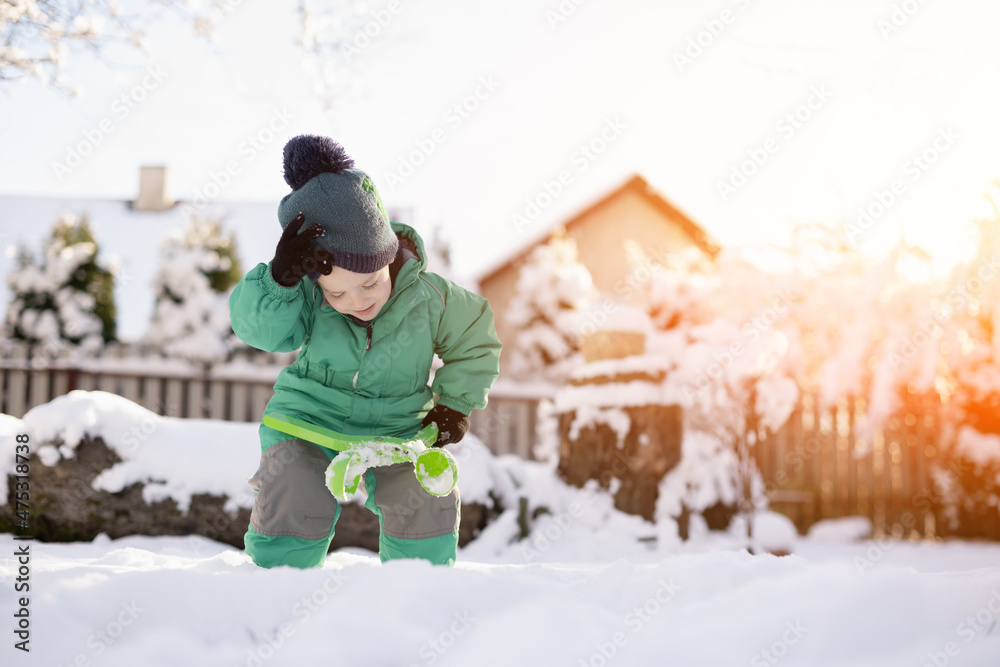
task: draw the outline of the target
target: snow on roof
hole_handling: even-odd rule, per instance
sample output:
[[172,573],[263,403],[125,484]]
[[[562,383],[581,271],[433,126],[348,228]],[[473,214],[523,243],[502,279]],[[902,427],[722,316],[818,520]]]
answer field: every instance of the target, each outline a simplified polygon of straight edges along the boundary
[[[172,232],[184,230],[191,215],[204,219],[222,218],[222,231],[235,234],[237,252],[244,274],[259,262],[270,262],[281,230],[277,220],[277,201],[216,201],[199,205],[189,202],[179,202],[167,210],[158,212],[133,210],[127,200],[0,195],[0,275],[5,276],[14,268],[15,250],[19,242],[25,244],[38,256],[57,218],[63,213],[86,214],[100,250],[99,257],[104,263],[121,262],[121,269],[115,279],[115,298],[118,314],[118,338],[124,341],[135,341],[146,331],[153,313],[154,298],[152,287],[155,274],[160,262],[160,241]],[[11,295],[6,281],[0,281],[0,301],[5,309]],[[408,212],[389,210],[391,218],[408,222]]]

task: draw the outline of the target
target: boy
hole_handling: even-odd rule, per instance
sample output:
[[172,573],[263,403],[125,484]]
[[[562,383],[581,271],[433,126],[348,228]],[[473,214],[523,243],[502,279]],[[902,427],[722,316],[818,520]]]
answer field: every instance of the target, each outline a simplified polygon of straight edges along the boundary
[[[486,407],[488,391],[498,375],[500,349],[488,301],[427,270],[423,239],[409,226],[389,221],[374,185],[336,142],[324,137],[302,135],[289,140],[284,149],[284,178],[293,191],[281,200],[277,212],[283,231],[272,262],[259,264],[242,279],[229,298],[233,330],[247,344],[266,351],[299,351],[294,363],[280,372],[264,414],[279,412],[347,434],[412,438],[425,424],[436,422],[441,433],[435,447],[461,440],[468,428],[470,410]],[[260,425],[261,465],[249,483],[257,492],[245,541],[246,551],[259,566],[290,565],[303,568],[323,565],[341,509],[325,485],[324,473],[335,452]],[[372,468],[365,475],[366,507],[380,518],[380,559],[425,558],[433,563],[452,565],[456,559],[460,502],[458,487],[445,497],[433,497],[418,485],[411,463]],[[429,374],[435,352],[444,363],[428,387]]]

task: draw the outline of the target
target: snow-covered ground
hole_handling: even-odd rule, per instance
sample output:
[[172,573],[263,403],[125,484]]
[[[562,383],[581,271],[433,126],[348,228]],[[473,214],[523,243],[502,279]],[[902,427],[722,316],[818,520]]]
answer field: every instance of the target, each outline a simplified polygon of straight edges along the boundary
[[[31,654],[13,650],[16,564],[7,556],[0,563],[0,606],[7,621],[2,664],[59,665],[229,666],[331,664],[376,666],[445,665],[727,665],[891,666],[951,665],[993,667],[1000,661],[1000,544],[833,544],[802,540],[793,556],[754,555],[705,543],[643,558],[515,564],[469,558],[467,549],[454,569],[435,567],[420,561],[398,561],[380,565],[376,555],[353,549],[333,553],[322,570],[258,569],[242,551],[198,537],[133,537],[112,541],[103,536],[87,544],[30,544]],[[22,544],[3,534],[0,549],[6,555]]]
[[[241,550],[200,537],[129,537],[113,541],[103,534],[90,543],[38,543],[0,534],[0,624],[2,665],[176,667],[180,664],[258,667],[317,663],[403,667],[430,665],[683,665],[934,666],[995,667],[1000,661],[1000,543],[869,541],[870,525],[858,518],[821,523],[802,539],[779,514],[764,513],[754,522],[759,544],[790,551],[792,556],[750,555],[737,533],[710,533],[696,516],[687,543],[679,540],[669,515],[654,523],[616,511],[607,492],[565,486],[546,464],[486,455],[484,446],[472,436],[449,448],[461,465],[459,484],[465,502],[487,502],[491,492],[507,509],[461,552],[455,568],[434,567],[418,560],[380,564],[377,555],[354,547],[331,554],[322,570],[258,569]],[[73,456],[83,434],[99,435],[123,460],[95,479],[94,486],[112,492],[137,481],[145,484],[147,500],[170,498],[187,508],[192,493],[227,494],[232,512],[253,502],[245,482],[255,469],[259,450],[255,425],[159,417],[122,398],[102,392],[74,392],[30,411],[24,418],[0,417],[0,476],[13,472],[15,434],[27,433],[40,466]],[[27,608],[30,654],[15,649],[20,609]],[[531,533],[519,542],[518,499],[528,497]],[[197,475],[184,462],[200,460]]]

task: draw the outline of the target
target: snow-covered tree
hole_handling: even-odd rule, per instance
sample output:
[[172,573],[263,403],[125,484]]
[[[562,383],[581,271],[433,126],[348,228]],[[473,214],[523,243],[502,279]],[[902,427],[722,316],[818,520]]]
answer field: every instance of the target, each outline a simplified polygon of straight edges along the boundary
[[535,247],[520,271],[512,298],[504,315],[510,325],[517,333],[511,351],[510,371],[512,376],[520,380],[539,380],[558,381],[564,378],[570,367],[579,357],[581,325],[581,314],[597,295],[590,272],[580,262],[575,241],[564,233],[557,233],[546,243]]
[[220,221],[203,221],[192,216],[185,231],[172,234],[161,242],[161,264],[154,279],[155,305],[149,331],[143,338],[143,343],[158,347],[164,354],[209,364],[226,358],[232,333],[229,317],[228,294],[242,275],[233,237],[223,234]]
[[[86,2],[71,0],[13,0],[0,3],[0,82],[30,77],[70,94],[76,92],[67,78],[66,65],[71,52],[81,50],[99,53],[114,45],[124,45],[143,51],[145,35],[143,27],[150,24],[151,14],[168,6],[178,9],[188,4],[179,0],[146,0],[138,4],[129,3],[127,11],[116,0],[90,0]],[[192,16],[195,31],[204,32],[211,26],[212,12]]]
[[[777,429],[786,421],[798,398],[798,386],[785,374],[789,340],[774,325],[782,312],[789,312],[793,298],[779,289],[780,281],[763,273],[731,251],[723,251],[714,263],[696,253],[683,253],[669,259],[666,265],[653,263],[634,244],[629,247],[631,298],[645,306],[657,328],[646,344],[647,354],[666,358],[669,366],[664,383],[667,399],[684,407],[683,461],[662,479],[656,514],[661,518],[722,508],[743,513],[748,530],[752,529],[754,512],[766,506],[762,481],[752,462],[751,449],[767,431]],[[778,303],[769,297],[778,293]]]
[[[709,434],[719,442],[729,439],[745,452],[759,437],[782,426],[802,392],[815,396],[819,410],[834,408],[843,398],[851,399],[856,437],[870,444],[874,433],[903,412],[934,410],[941,425],[936,475],[944,482],[928,492],[935,499],[964,492],[966,499],[990,496],[994,477],[982,451],[994,447],[990,465],[1000,466],[1000,301],[1000,223],[994,219],[981,224],[976,255],[943,278],[933,272],[928,254],[903,244],[878,259],[846,249],[836,235],[815,227],[801,227],[790,247],[749,254],[726,248],[709,270],[656,268],[649,272],[642,299],[660,330],[651,340],[652,350],[674,362],[665,382],[684,409],[686,433]],[[719,480],[747,478],[748,470],[714,477],[711,485],[683,477],[692,473],[681,466],[664,480],[670,506],[701,500],[705,489],[717,489]],[[727,470],[744,457],[721,456],[722,450],[703,447]],[[700,435],[692,443],[715,442]]]
[[[196,35],[212,40],[217,25],[241,4],[241,0],[138,0],[126,3],[110,0],[7,0],[0,3],[0,84],[28,77],[66,93],[75,94],[75,89],[67,74],[67,62],[73,53],[85,51],[99,55],[113,48],[145,52],[146,26],[154,25],[162,14],[168,11],[181,15],[191,26]],[[349,86],[348,70],[355,69],[361,54],[384,29],[393,14],[387,8],[370,12],[362,0],[338,0],[321,4],[302,0],[292,11],[298,11],[300,29],[297,41],[302,50],[304,66],[313,76],[317,93],[327,107]]]
[[358,70],[377,48],[374,44],[385,41],[395,14],[399,10],[388,6],[373,8],[362,0],[301,0],[298,4],[300,26],[297,41],[302,50],[302,68],[313,82],[313,89],[325,109],[331,109],[338,99],[345,97],[352,91]]
[[41,346],[52,356],[65,347],[89,353],[116,339],[116,310],[114,302],[112,272],[98,260],[98,248],[85,215],[79,218],[67,213],[56,221],[40,265],[36,263],[30,251],[22,247],[19,251],[16,268],[7,278],[13,296],[8,306],[5,323],[8,337]]

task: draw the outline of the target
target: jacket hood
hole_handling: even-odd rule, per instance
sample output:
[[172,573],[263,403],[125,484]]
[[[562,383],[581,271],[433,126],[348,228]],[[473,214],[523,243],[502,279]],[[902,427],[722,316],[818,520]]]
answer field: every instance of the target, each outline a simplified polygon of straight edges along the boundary
[[[389,223],[400,242],[395,261],[401,261],[400,265],[396,272],[393,282],[393,287],[401,286],[413,279],[422,271],[427,270],[428,262],[423,239],[411,226],[394,221]],[[415,262],[409,262],[408,259],[415,259]],[[391,265],[389,271],[393,270]]]

